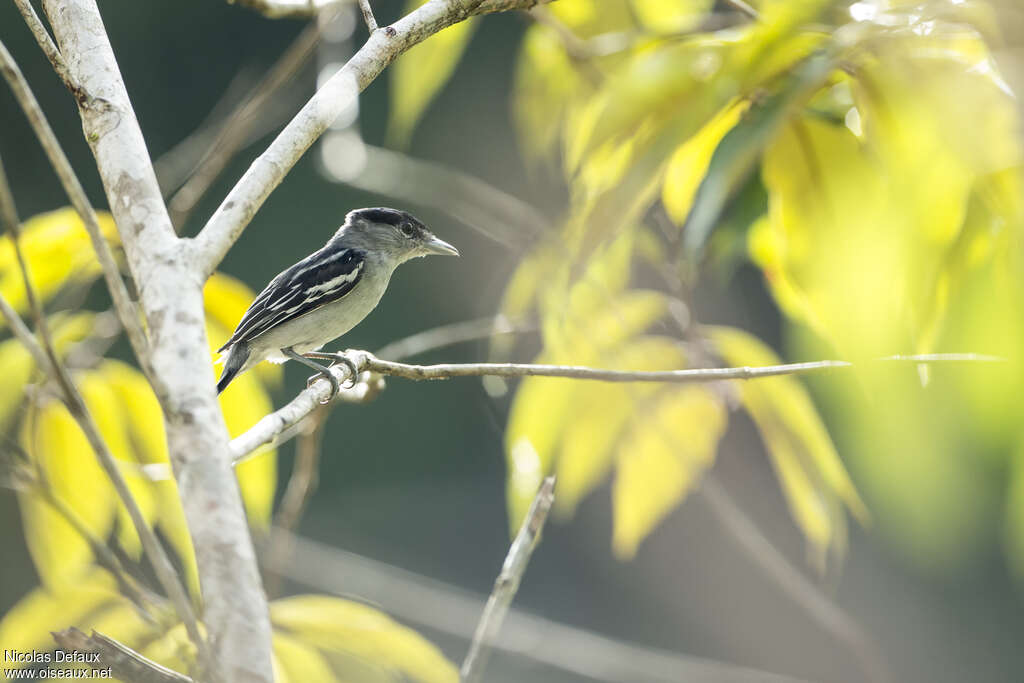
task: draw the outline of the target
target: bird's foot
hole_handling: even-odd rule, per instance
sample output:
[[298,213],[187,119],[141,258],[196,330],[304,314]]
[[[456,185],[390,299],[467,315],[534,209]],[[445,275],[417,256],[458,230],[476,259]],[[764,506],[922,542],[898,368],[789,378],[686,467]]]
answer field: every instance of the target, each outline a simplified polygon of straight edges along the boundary
[[[348,376],[345,381],[345,386],[348,388],[354,387],[358,381],[359,371],[355,362],[344,353],[334,353],[314,351],[303,354],[308,358],[323,360],[330,360],[334,364],[341,364],[345,365],[348,371]],[[337,388],[334,393],[337,393]]]

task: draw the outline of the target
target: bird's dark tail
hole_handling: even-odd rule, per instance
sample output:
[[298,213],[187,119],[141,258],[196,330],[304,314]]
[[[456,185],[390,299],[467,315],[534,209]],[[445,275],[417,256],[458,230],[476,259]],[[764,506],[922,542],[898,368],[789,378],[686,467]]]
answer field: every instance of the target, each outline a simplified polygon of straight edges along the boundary
[[217,384],[217,393],[220,394],[241,370],[248,358],[250,353],[250,349],[246,343],[242,342],[233,345],[224,364],[224,368],[221,376]]

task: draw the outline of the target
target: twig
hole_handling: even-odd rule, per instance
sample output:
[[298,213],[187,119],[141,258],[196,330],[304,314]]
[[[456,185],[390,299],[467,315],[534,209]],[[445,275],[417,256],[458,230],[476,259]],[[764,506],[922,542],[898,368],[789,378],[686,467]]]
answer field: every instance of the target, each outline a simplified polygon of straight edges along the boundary
[[372,8],[370,4],[370,0],[358,0],[359,6],[368,29],[371,34],[378,30],[378,25],[373,13]]
[[[187,594],[164,548],[147,522],[111,452],[103,439],[90,411],[69,372],[60,361],[48,324],[32,283],[30,273],[20,245],[21,227],[2,165],[0,163],[0,214],[11,236],[27,297],[48,361],[46,365],[62,390],[65,404],[82,429],[100,464],[110,478],[115,490],[125,507],[157,576],[204,661],[207,654],[205,645]],[[4,314],[11,308],[1,294]]]
[[441,380],[459,377],[478,376],[517,377],[535,376],[554,377],[611,382],[649,382],[684,383],[729,380],[745,380],[780,375],[805,374],[853,366],[850,362],[829,360],[760,367],[740,367],[659,371],[626,371],[602,369],[583,366],[505,363],[487,363],[412,365],[378,359],[367,352],[346,352],[357,357],[356,363],[360,370],[417,381],[424,380]]
[[156,663],[115,640],[95,631],[89,636],[76,628],[72,627],[62,631],[52,633],[53,638],[62,649],[82,653],[98,654],[97,660],[87,662],[92,669],[109,673],[112,677],[135,683],[193,683],[193,679]]
[[536,546],[554,499],[555,476],[548,476],[543,481],[511,546],[476,629],[466,657],[461,668],[460,677],[462,683],[478,683],[487,664],[492,644],[495,640],[507,615],[531,556]]
[[64,83],[68,90],[74,93],[79,89],[72,80],[66,64],[51,36],[39,18],[30,0],[13,0],[27,25],[55,71]]
[[[662,371],[633,372],[575,366],[498,363],[446,364],[425,366],[405,364],[381,360],[366,351],[349,351],[345,354],[355,362],[363,380],[368,373],[399,377],[414,380],[440,380],[458,377],[477,376],[519,377],[530,376],[558,377],[594,381],[688,383],[745,380],[784,375],[802,375],[850,368],[854,365],[848,361],[828,360],[758,367],[704,368]],[[236,465],[250,458],[256,450],[293,427],[329,396],[331,388],[327,380],[318,380],[285,406],[263,418],[247,431],[231,441],[232,464]],[[930,354],[926,356],[896,356],[879,359],[913,362],[1001,362],[1002,358],[969,354]],[[349,402],[360,402],[380,391],[379,383],[368,386],[361,380],[356,386],[339,392],[337,399]],[[336,366],[330,370],[341,383],[347,378],[345,366]]]
[[[292,554],[290,539],[319,483],[319,465],[324,429],[330,406],[322,406],[313,412],[299,438],[292,472],[280,505],[271,534],[268,553],[273,564],[277,565]],[[280,574],[273,574],[273,581],[267,581],[267,593],[274,596],[279,586]]]
[[374,32],[354,56],[325,83],[275,139],[264,153],[257,158],[227,196],[195,240],[194,253],[204,279],[211,274],[272,191],[309,147],[324,133],[340,112],[400,54],[439,31],[470,16],[515,9],[526,9],[546,0],[427,0],[429,1],[383,30]]
[[[148,342],[112,251],[101,230],[98,218],[80,182],[22,73],[5,46],[0,40],[0,69],[31,125],[73,206],[81,218],[90,237],[115,307],[136,357],[146,374],[152,376],[148,362]],[[40,44],[46,52],[52,43],[41,40]],[[72,83],[65,73],[63,77],[66,83]],[[38,20],[33,10],[30,16]]]
[[320,39],[320,23],[312,22],[295,39],[262,78],[232,112],[220,128],[215,138],[188,179],[174,194],[167,206],[172,222],[180,229],[194,208],[249,137],[249,133],[270,98],[292,79],[308,60]]
[[827,597],[797,569],[793,567],[785,557],[764,535],[709,472],[704,477],[698,489],[721,524],[738,544],[779,588],[810,615],[815,622],[848,647],[855,656],[867,680],[879,683],[892,680],[877,646],[851,617]]

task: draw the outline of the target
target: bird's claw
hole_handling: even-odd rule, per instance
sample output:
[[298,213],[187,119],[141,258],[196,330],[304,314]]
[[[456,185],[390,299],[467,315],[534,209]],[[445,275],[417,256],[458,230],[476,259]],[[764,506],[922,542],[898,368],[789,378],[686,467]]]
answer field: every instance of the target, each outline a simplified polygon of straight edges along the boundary
[[338,363],[345,365],[348,371],[348,375],[345,380],[345,388],[353,388],[358,383],[359,371],[355,362],[344,353],[311,352],[306,354],[307,357],[331,361],[333,365]]
[[325,379],[329,381],[331,385],[331,390],[327,397],[319,402],[322,404],[328,404],[340,391],[340,386],[338,380],[328,371],[324,371],[312,376],[307,379],[307,388],[311,387],[318,379]]

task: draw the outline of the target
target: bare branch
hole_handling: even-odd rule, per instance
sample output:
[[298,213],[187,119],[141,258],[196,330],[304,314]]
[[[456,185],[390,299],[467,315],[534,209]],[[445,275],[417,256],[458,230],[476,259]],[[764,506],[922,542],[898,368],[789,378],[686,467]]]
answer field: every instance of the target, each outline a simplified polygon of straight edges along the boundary
[[27,25],[57,74],[71,93],[76,92],[77,87],[71,78],[66,64],[51,36],[39,18],[30,0],[14,0]]
[[487,664],[492,643],[496,640],[538,541],[554,499],[555,476],[548,476],[543,481],[511,546],[476,629],[467,655],[461,668],[460,675],[462,683],[478,683]]
[[[500,640],[494,643],[495,649],[586,679],[617,683],[625,681],[644,681],[652,683],[677,683],[681,681],[714,681],[722,683],[805,683],[799,679],[613,639],[584,629],[549,620],[513,606],[507,616]],[[471,639],[484,603],[483,597],[458,587],[375,560],[295,535],[291,535],[292,556],[275,563],[268,562],[266,568],[310,589],[342,596],[357,595],[403,620],[467,640]]]
[[361,48],[307,103],[277,137],[265,152],[255,160],[210,219],[196,240],[196,258],[204,278],[211,274],[271,192],[311,145],[354,100],[363,89],[378,76],[387,65],[403,52],[444,28],[474,15],[532,7],[545,0],[430,0],[384,30],[373,32]]
[[[374,375],[385,375],[414,380],[440,380],[461,377],[491,376],[508,377],[543,376],[595,381],[685,383],[745,380],[784,375],[801,375],[851,368],[852,364],[846,361],[828,360],[759,367],[705,368],[647,372],[621,371],[578,366],[496,363],[413,365],[381,360],[366,351],[350,350],[345,353],[359,368],[361,381],[349,389],[342,389],[337,398],[346,402],[361,402],[376,395],[381,387],[379,380],[372,380]],[[274,441],[303,419],[330,394],[330,384],[322,379],[315,382],[284,407],[264,417],[246,432],[231,441],[232,464],[236,465],[252,457],[258,448]],[[1001,362],[1002,358],[973,354],[931,354],[924,356],[893,356],[878,360],[920,363],[935,362]],[[347,378],[345,366],[336,366],[330,370],[341,383]],[[366,385],[368,376],[374,384]]]
[[378,26],[369,0],[357,0],[365,22],[370,33],[372,33],[378,30]]
[[268,612],[237,482],[228,459],[228,434],[214,390],[214,379],[205,330],[202,279],[197,274],[191,240],[180,240],[174,233],[149,156],[95,0],[43,0],[57,44],[82,95],[77,100],[85,134],[93,152],[111,211],[114,215],[131,272],[140,286],[140,301],[150,333],[151,381],[164,413],[169,454],[196,554],[204,608],[203,620],[209,634],[211,655],[202,662],[204,681],[242,680],[268,683],[272,680],[271,633]]
[[119,642],[93,630],[91,637],[76,628],[72,627],[65,630],[51,633],[54,639],[63,649],[81,653],[92,653],[100,655],[97,661],[88,663],[91,668],[110,673],[115,678],[136,683],[192,683],[193,679],[150,660]]
[[[115,257],[101,230],[98,218],[81,184],[21,71],[4,45],[0,41],[0,68],[12,91],[26,115],[73,206],[81,218],[90,237],[116,310],[136,356],[146,373],[150,374],[148,363],[148,342],[140,323],[138,314],[122,278]],[[77,97],[76,88],[66,73],[66,66],[61,59],[58,69],[63,68],[65,72],[62,76]],[[51,43],[41,40],[45,52]],[[30,15],[38,22],[34,10]]]
[[[20,244],[21,232],[20,223],[3,167],[0,163],[0,214],[9,232],[21,273],[27,299],[35,320],[47,361],[42,367],[47,368],[62,389],[65,405],[81,428],[99,463],[109,477],[118,496],[123,503],[158,578],[201,655],[206,655],[206,648],[187,594],[164,548],[147,522],[132,493],[113,455],[103,438],[90,411],[70,374],[60,360],[44,313],[34,288]],[[11,308],[1,294],[1,308],[6,314]],[[14,328],[15,315],[11,320]],[[0,52],[4,49],[0,42]]]

